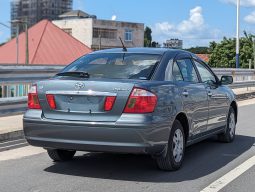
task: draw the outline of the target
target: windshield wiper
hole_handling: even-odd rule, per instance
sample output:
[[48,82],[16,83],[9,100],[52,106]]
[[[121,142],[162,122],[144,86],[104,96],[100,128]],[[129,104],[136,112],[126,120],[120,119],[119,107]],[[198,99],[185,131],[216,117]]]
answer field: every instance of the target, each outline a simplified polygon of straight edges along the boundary
[[60,76],[68,76],[82,78],[89,78],[90,76],[91,75],[87,72],[75,71],[71,71],[67,72],[61,72],[55,75]]

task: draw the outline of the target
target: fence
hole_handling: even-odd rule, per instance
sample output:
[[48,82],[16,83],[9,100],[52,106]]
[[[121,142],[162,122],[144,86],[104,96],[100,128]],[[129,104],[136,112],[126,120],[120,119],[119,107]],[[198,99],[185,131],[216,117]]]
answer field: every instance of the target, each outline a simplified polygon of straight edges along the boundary
[[[0,65],[0,99],[7,97],[19,97],[26,96],[31,84],[34,82],[41,80],[46,79],[54,75],[61,70],[63,66],[39,65]],[[223,75],[232,75],[234,79],[234,84],[229,86],[232,88],[236,88],[255,87],[255,70],[249,69],[239,69],[219,68],[215,68],[214,71],[219,77]]]

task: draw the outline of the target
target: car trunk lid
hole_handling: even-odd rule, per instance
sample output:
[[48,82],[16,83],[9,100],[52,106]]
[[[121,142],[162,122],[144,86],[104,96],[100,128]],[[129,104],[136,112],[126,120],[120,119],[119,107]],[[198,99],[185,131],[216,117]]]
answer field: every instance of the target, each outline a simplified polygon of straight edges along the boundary
[[[121,115],[125,106],[129,96],[134,86],[134,81],[123,82],[125,81],[105,80],[102,81],[98,80],[71,80],[67,78],[66,80],[60,79],[53,79],[49,81],[42,81],[37,84],[38,94],[39,99],[42,109],[44,117],[48,119],[63,120],[75,121],[98,122],[115,122]],[[112,109],[108,111],[105,110],[105,102],[107,97],[115,97],[115,100]],[[48,103],[46,95],[50,95],[54,95],[56,109],[52,109]]]

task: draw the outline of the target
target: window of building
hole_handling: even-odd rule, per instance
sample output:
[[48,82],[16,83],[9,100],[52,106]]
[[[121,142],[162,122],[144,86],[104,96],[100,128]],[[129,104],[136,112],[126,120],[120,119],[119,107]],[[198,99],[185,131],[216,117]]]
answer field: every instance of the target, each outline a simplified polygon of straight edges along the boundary
[[101,35],[101,38],[112,39],[116,39],[117,37],[117,29],[113,29],[97,28],[93,28],[93,38],[100,38]]
[[63,32],[64,31],[70,35],[72,35],[72,28],[63,28]]
[[133,39],[133,31],[128,29],[126,30],[125,31],[125,41],[132,41]]

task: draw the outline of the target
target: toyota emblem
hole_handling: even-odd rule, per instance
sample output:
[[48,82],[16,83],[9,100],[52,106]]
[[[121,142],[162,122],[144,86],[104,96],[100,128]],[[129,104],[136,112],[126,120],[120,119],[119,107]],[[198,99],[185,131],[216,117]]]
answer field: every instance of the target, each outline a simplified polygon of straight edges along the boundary
[[85,84],[80,82],[79,82],[75,84],[75,89],[79,90],[85,87]]

